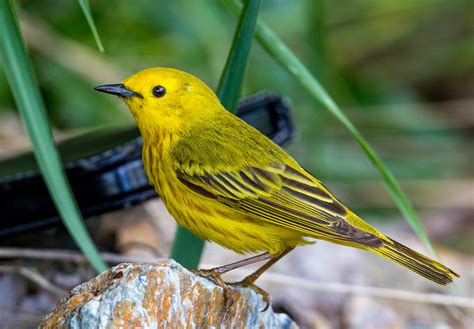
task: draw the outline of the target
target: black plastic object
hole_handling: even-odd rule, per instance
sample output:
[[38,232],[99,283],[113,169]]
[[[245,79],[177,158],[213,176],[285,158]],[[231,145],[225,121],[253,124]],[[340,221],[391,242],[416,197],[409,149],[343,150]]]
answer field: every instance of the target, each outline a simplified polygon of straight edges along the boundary
[[[142,140],[137,129],[130,128],[109,128],[96,131],[63,142],[58,147],[65,165],[66,173],[82,213],[86,217],[101,214],[133,205],[157,196],[154,190],[149,184],[141,159]],[[61,222],[58,214],[36,165],[33,154],[29,153],[0,163],[0,237],[10,236],[27,230],[50,226]],[[239,105],[238,116],[281,145],[290,140],[294,131],[289,108],[280,97],[269,94],[260,94],[244,100]]]

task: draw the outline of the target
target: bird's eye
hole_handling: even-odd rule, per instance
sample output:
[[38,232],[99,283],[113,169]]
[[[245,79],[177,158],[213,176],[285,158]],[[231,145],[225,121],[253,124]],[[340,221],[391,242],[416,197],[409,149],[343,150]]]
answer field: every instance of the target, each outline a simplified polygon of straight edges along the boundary
[[152,90],[153,95],[158,98],[163,97],[166,93],[166,89],[162,86],[155,86]]

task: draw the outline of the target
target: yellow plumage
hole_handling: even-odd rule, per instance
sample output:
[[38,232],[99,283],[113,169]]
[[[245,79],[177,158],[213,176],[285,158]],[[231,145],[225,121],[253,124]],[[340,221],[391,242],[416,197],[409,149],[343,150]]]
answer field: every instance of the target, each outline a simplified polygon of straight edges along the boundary
[[266,251],[275,256],[296,246],[311,243],[312,239],[321,239],[374,252],[394,261],[439,284],[447,284],[458,275],[446,267],[390,239],[365,222],[345,206],[315,178],[307,172],[291,157],[265,136],[224,109],[212,90],[195,76],[174,69],[164,68],[152,68],[137,73],[118,86],[129,94],[98,89],[123,96],[137,123],[144,140],[143,161],[149,178],[176,221],[203,239],[209,240],[240,253]]

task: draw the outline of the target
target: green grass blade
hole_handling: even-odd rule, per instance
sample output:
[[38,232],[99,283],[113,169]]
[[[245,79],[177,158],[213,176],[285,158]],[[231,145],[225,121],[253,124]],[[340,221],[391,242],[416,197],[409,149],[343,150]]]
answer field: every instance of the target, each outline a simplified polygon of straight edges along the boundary
[[221,76],[217,91],[218,96],[224,107],[233,113],[236,111],[242,87],[242,84],[254,34],[259,10],[261,4],[261,0],[249,0],[244,8],[240,17],[237,29],[233,41],[232,47],[228,56],[224,70]]
[[[238,100],[240,96],[241,88],[251,46],[259,10],[261,4],[261,0],[248,0],[241,13],[230,51],[219,84],[217,94],[223,105],[230,111],[235,112],[237,108]],[[191,268],[196,268],[199,264],[200,259],[204,245],[204,241],[198,238],[182,227],[179,227],[177,232],[172,250],[172,257],[186,267]]]
[[[407,221],[421,240],[432,254],[436,255],[434,248],[419,217],[397,181],[391,172],[384,164],[376,153],[357,129],[346,116],[318,81],[286,45],[266,24],[259,20],[257,24],[255,36],[260,45],[310,93],[315,98],[347,128],[373,164],[380,172],[387,187],[389,192],[400,210]],[[239,14],[242,6],[238,0],[220,0],[226,6],[235,14]]]
[[83,12],[94,38],[98,48],[100,52],[104,53],[104,48],[100,38],[93,18],[88,0],[78,0],[80,6]]
[[0,47],[4,63],[5,72],[21,116],[30,137],[37,162],[49,191],[60,215],[65,225],[79,247],[97,271],[104,271],[108,267],[102,260],[95,245],[88,234],[63,170],[62,165],[51,134],[51,130],[46,117],[46,113],[31,63],[18,28],[18,22],[11,1],[7,0],[0,0]]
[[187,268],[197,268],[199,264],[204,246],[205,241],[198,238],[185,228],[178,226],[177,232],[176,232],[173,244],[171,253],[171,257],[182,265]]

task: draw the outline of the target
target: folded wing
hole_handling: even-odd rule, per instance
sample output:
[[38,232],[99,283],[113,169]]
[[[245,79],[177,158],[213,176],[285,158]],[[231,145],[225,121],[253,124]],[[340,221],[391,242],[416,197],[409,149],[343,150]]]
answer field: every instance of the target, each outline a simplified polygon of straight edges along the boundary
[[264,168],[248,167],[238,171],[227,171],[223,170],[213,172],[202,167],[190,171],[190,166],[176,165],[177,176],[179,180],[191,190],[205,197],[213,199],[226,206],[250,215],[254,218],[291,229],[311,237],[357,243],[369,247],[379,247],[383,245],[382,239],[352,225],[347,221],[348,211],[321,183],[307,174],[297,169],[281,163],[276,163]]

